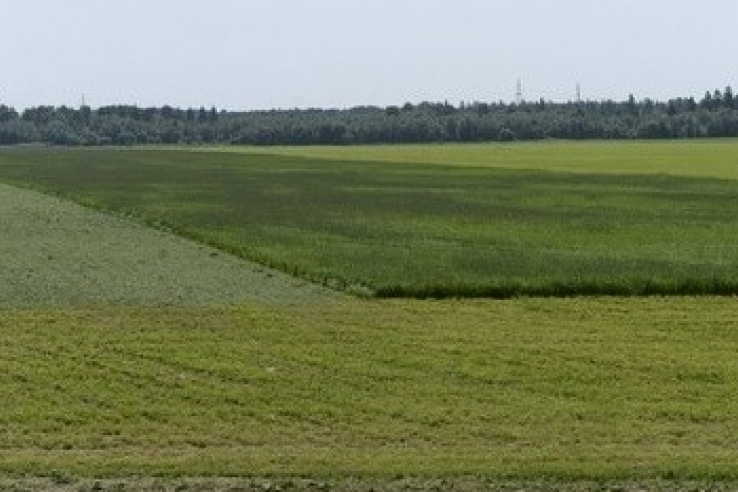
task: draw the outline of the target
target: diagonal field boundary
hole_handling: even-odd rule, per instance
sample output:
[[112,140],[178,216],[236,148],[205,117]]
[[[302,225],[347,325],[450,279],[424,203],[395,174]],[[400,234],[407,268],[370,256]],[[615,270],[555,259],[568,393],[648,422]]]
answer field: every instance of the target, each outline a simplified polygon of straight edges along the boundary
[[0,184],[0,307],[43,305],[82,305],[104,303],[173,305],[222,305],[247,301],[289,303],[336,298],[339,294],[183,238],[134,223],[37,192]]

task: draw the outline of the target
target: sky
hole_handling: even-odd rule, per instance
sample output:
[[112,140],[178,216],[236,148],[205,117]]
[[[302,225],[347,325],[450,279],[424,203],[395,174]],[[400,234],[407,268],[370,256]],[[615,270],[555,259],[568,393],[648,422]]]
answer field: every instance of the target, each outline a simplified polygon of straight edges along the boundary
[[143,106],[215,107],[233,110],[308,107],[337,108],[427,101],[514,101],[518,77],[522,81],[524,99],[573,100],[578,82],[584,98],[625,100],[631,92],[638,98],[666,99],[678,96],[702,96],[705,91],[738,85],[738,20],[738,4],[733,0],[193,0],[0,0],[0,102],[20,109],[44,104],[78,106],[83,99],[93,107],[114,104],[135,104]]

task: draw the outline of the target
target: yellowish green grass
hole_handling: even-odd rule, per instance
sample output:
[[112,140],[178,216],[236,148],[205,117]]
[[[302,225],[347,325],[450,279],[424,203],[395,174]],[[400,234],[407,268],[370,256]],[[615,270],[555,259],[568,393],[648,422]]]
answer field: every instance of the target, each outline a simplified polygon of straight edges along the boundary
[[483,476],[496,479],[583,478],[738,478],[738,405],[734,388],[738,380],[736,300],[727,298],[646,299],[526,300],[461,302],[367,301],[289,306],[248,305],[225,309],[164,309],[110,308],[10,310],[0,315],[0,393],[0,472],[11,475],[130,476],[231,476],[392,477],[400,474],[419,477]]
[[733,139],[686,141],[645,141],[625,142],[589,141],[583,142],[559,141],[504,144],[494,143],[487,144],[389,145],[365,146],[253,147],[241,146],[194,149],[200,151],[220,150],[224,152],[296,156],[344,161],[366,161],[415,163],[472,167],[551,171],[556,172],[594,174],[662,174],[674,176],[738,179],[738,166],[735,158],[738,141]]

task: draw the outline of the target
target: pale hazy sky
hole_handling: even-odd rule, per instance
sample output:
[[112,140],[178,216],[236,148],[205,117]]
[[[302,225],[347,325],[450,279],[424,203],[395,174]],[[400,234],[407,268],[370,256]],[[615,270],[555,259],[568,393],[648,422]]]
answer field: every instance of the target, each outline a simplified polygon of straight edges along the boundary
[[409,101],[512,100],[518,75],[523,79],[525,98],[573,99],[577,81],[581,83],[584,97],[625,99],[631,91],[638,97],[700,96],[707,90],[738,84],[738,0],[179,0],[0,0],[0,102],[20,108],[42,104],[77,106],[83,94],[93,107],[114,103],[132,103],[143,105],[212,106],[229,109],[246,109],[400,104]]

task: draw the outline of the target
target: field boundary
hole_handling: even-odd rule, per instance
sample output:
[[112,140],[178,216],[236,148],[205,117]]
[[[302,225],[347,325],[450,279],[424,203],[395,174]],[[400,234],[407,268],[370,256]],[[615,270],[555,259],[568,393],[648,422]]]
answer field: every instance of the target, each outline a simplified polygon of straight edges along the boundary
[[261,264],[174,232],[164,227],[154,227],[131,216],[90,206],[60,194],[47,192],[31,186],[22,186],[2,180],[0,186],[4,189],[0,201],[11,209],[0,220],[10,231],[10,235],[1,245],[9,258],[5,265],[6,282],[0,285],[0,307],[24,306],[39,303],[52,305],[112,303],[151,305],[229,305],[242,302],[304,302],[308,300],[339,298],[340,294],[267,267]]
[[705,281],[695,279],[675,282],[647,280],[625,284],[590,282],[563,283],[559,282],[538,286],[526,286],[518,284],[461,285],[453,286],[438,285],[416,286],[390,286],[377,289],[374,295],[382,299],[432,299],[436,300],[460,298],[475,299],[493,299],[502,300],[523,297],[546,298],[597,297],[661,297],[714,296],[729,297],[738,295],[738,280],[730,281],[717,279]]
[[[293,265],[274,261],[259,255],[244,253],[236,248],[232,248],[199,234],[188,231],[164,220],[154,220],[132,210],[123,211],[105,207],[41,186],[28,183],[0,178],[0,183],[8,186],[41,194],[74,204],[89,210],[117,218],[167,234],[175,236],[205,246],[215,249],[239,259],[288,276],[294,279],[308,282],[318,287],[327,289],[338,295],[343,294],[359,298],[381,298],[374,289],[359,282],[336,277],[321,277],[312,275]],[[395,296],[399,298],[404,297],[412,298],[414,296]]]

